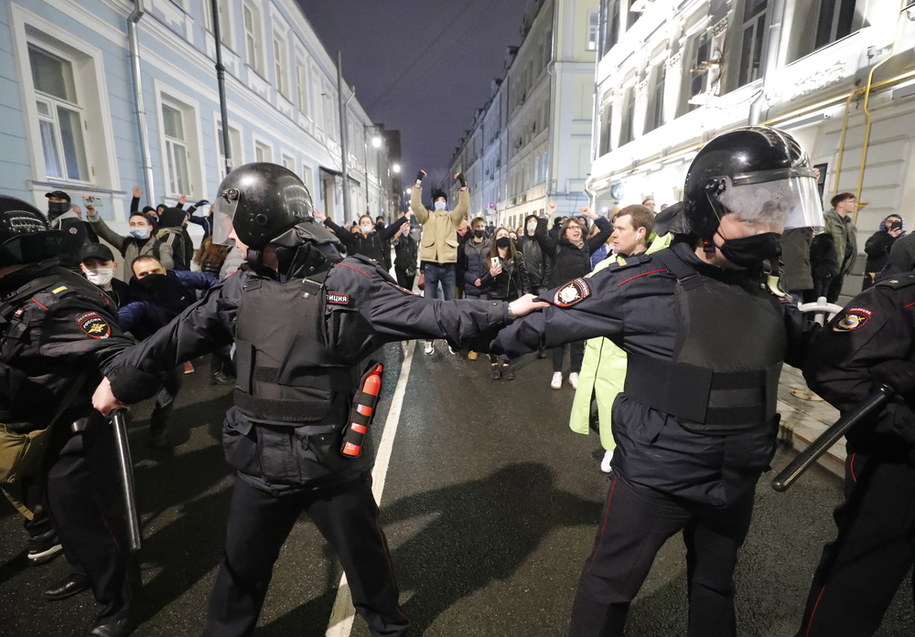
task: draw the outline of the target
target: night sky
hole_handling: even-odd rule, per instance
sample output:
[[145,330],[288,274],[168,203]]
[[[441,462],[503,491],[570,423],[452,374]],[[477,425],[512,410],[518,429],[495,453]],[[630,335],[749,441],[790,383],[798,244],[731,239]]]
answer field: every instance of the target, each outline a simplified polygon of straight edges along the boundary
[[341,50],[344,81],[355,87],[357,98],[373,121],[401,131],[404,182],[409,184],[419,167],[427,170],[432,181],[445,182],[453,151],[466,129],[470,128],[475,111],[489,101],[492,78],[503,78],[507,46],[521,44],[521,20],[527,0],[297,0],[333,58]]

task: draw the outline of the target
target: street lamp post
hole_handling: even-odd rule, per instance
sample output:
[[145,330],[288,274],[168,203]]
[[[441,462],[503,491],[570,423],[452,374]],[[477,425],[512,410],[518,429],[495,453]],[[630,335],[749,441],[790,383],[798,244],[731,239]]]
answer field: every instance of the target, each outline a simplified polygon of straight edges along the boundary
[[[377,126],[373,124],[368,125],[363,125],[364,131],[364,162],[365,182],[366,214],[369,214],[369,176],[367,156],[367,151],[368,143],[366,140],[366,136],[369,130],[377,130]],[[371,140],[372,148],[379,149],[382,145],[382,138],[376,131]]]

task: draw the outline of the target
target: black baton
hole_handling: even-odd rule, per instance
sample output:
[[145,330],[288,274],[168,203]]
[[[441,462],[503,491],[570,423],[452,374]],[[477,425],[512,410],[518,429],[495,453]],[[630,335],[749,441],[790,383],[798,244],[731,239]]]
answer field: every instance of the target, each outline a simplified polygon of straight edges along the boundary
[[117,409],[112,412],[111,417],[115,438],[118,467],[121,478],[130,548],[131,552],[137,552],[141,547],[141,538],[134,487],[133,467],[127,434],[125,409]]
[[784,492],[813,464],[844,435],[853,427],[879,409],[887,402],[894,392],[888,385],[881,385],[879,389],[869,397],[852,412],[840,418],[816,439],[773,479],[772,488],[779,492]]

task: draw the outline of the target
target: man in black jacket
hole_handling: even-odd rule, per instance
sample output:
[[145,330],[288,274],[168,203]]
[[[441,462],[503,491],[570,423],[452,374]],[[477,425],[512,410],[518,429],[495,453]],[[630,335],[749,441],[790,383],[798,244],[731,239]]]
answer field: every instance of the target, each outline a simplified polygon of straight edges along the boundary
[[[133,342],[119,330],[110,298],[82,277],[56,265],[58,254],[80,249],[72,234],[49,229],[44,217],[28,203],[0,196],[0,294],[4,300],[0,313],[0,365],[3,381],[0,385],[0,417],[7,439],[48,428],[46,448],[33,459],[41,478],[46,481],[47,501],[68,560],[81,570],[50,589],[60,598],[85,589],[90,583],[102,609],[90,634],[102,637],[118,637],[129,634],[135,624],[130,605],[139,585],[139,570],[128,567],[127,540],[119,505],[121,498],[111,426],[90,407],[90,392],[113,357]],[[43,503],[30,501],[27,490],[22,505],[28,511]]]
[[253,163],[236,168],[221,183],[215,205],[219,214],[229,218],[239,239],[254,253],[254,264],[227,279],[157,333],[123,355],[98,390],[93,403],[103,412],[144,397],[144,387],[130,379],[130,370],[165,371],[185,360],[235,341],[237,348],[237,380],[234,406],[227,414],[222,437],[227,460],[237,471],[228,524],[225,556],[210,599],[206,635],[228,637],[253,633],[279,550],[303,509],[338,553],[348,580],[357,612],[365,618],[373,635],[404,635],[409,625],[400,608],[385,538],[377,524],[377,508],[371,491],[370,474],[373,458],[369,441],[360,457],[345,457],[341,452],[342,431],[353,421],[352,406],[370,399],[361,388],[359,363],[385,342],[425,337],[450,339],[454,344],[486,334],[538,306],[529,296],[513,302],[427,300],[397,286],[374,261],[359,255],[341,260],[337,251],[338,240],[312,217],[311,197],[301,180],[289,170],[273,164]]

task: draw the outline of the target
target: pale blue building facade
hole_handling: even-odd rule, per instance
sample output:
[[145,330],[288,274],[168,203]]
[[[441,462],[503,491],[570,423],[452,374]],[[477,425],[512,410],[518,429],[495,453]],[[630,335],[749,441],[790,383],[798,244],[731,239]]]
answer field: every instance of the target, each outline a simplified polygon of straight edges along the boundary
[[[82,204],[84,195],[97,197],[96,206],[115,225],[125,224],[133,186],[141,187],[141,205],[174,204],[182,193],[189,202],[213,198],[226,169],[215,62],[216,50],[210,0],[56,0],[52,2],[0,0],[0,192],[46,207],[45,193],[54,190],[68,191],[74,203]],[[344,83],[345,123],[341,132],[336,63],[293,0],[220,0],[218,6],[225,80],[231,164],[236,166],[253,161],[270,161],[288,167],[301,177],[311,191],[317,207],[343,222],[342,133],[346,133],[351,218],[362,210],[383,211],[389,206],[390,176],[387,151],[366,142],[373,123]]]

